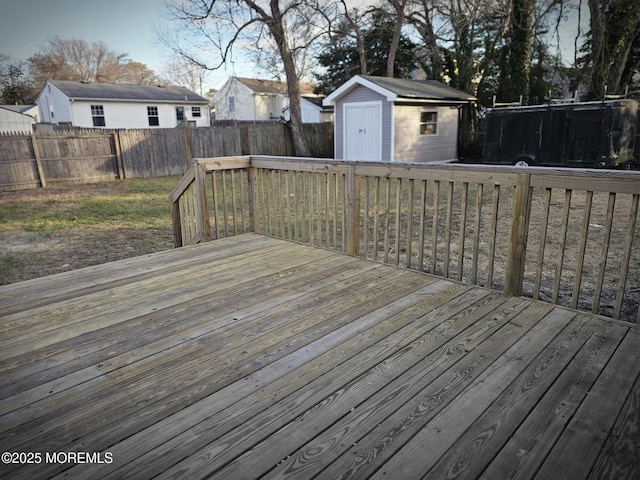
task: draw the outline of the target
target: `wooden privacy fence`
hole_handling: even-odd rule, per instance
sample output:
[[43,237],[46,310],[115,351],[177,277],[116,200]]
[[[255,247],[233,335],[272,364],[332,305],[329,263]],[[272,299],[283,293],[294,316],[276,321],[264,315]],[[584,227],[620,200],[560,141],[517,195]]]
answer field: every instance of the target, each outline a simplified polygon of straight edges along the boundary
[[[188,169],[192,157],[211,157],[248,154],[293,155],[293,149],[287,125],[279,123],[190,128],[127,130],[76,129],[72,130],[37,132],[29,135],[19,134],[0,134],[0,191],[36,188],[58,183],[82,182],[86,183],[128,178],[154,178],[172,175],[182,175]],[[304,132],[315,156],[333,157],[333,124],[309,124],[304,126]]]
[[179,246],[247,232],[260,233],[417,270],[518,295],[525,296],[638,324],[640,315],[640,230],[637,221],[640,192],[640,173],[597,170],[536,169],[493,166],[431,165],[287,158],[262,156],[197,159],[171,195],[175,244]]

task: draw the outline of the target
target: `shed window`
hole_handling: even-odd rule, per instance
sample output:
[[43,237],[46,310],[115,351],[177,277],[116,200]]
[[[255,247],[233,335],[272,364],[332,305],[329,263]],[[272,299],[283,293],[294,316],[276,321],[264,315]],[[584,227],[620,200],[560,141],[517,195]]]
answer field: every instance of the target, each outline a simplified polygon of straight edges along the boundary
[[158,107],[156,106],[148,106],[147,109],[148,118],[149,126],[159,126],[159,122]]
[[438,129],[437,112],[421,112],[420,117],[420,135],[434,135],[438,133]]
[[104,110],[103,105],[91,105],[91,112],[93,120],[93,126],[98,127],[103,127],[106,125],[105,121]]
[[233,96],[229,96],[228,99],[228,104],[229,112],[235,112],[235,97]]
[[192,117],[201,117],[201,111],[200,107],[191,107]]

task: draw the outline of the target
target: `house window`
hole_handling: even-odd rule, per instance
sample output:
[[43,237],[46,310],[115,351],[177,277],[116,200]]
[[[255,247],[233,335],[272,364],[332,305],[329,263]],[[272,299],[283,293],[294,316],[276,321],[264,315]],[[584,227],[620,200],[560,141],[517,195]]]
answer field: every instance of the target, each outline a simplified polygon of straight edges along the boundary
[[159,126],[159,122],[158,107],[156,106],[147,106],[147,111],[149,126]]
[[200,107],[191,107],[192,117],[201,117],[201,111]]
[[437,112],[426,112],[422,111],[420,115],[420,135],[435,135],[438,133],[438,129]]
[[98,127],[103,127],[106,125],[105,121],[104,110],[103,105],[91,105],[91,113],[93,120],[93,126]]
[[235,97],[233,96],[229,96],[228,98],[228,102],[229,112],[235,112]]
[[184,120],[184,107],[176,107],[176,119],[178,124],[182,123]]

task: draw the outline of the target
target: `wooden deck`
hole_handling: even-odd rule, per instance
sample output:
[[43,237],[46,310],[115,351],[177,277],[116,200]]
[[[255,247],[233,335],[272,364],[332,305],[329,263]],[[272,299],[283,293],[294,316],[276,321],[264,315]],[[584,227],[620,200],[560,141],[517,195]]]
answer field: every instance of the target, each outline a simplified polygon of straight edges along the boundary
[[[258,235],[245,235],[0,287],[0,451],[15,452],[13,460],[28,460],[16,453],[33,453],[31,465],[0,464],[1,478],[147,479],[360,478],[393,479],[445,478],[640,479],[640,336],[638,329],[544,303],[517,298],[412,271]],[[69,452],[84,452],[78,461]]]

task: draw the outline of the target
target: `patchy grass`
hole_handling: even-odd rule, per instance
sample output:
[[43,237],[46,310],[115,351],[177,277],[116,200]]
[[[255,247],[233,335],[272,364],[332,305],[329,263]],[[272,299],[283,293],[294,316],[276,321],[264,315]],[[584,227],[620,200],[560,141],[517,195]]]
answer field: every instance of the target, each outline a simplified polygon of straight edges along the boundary
[[168,196],[180,178],[175,176],[148,180],[133,179],[106,183],[57,186],[40,189],[0,193],[0,284],[6,284],[75,269],[173,248],[171,225],[171,214]]

